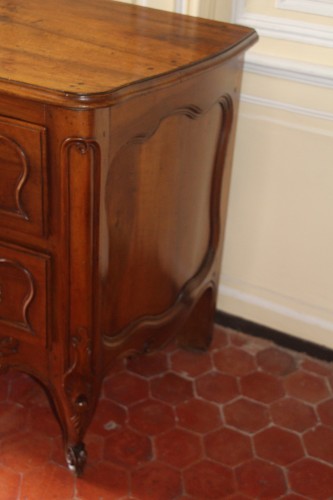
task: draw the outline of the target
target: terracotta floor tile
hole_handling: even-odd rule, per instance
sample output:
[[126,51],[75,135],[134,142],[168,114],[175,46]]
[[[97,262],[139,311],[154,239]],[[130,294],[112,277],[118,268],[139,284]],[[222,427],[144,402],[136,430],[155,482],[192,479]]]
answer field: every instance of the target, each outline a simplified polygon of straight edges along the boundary
[[289,479],[290,485],[294,492],[305,496],[306,498],[328,500],[332,498],[333,486],[333,467],[329,466],[326,464],[310,458],[306,458],[292,465],[289,469]]
[[149,393],[148,390],[148,381],[134,374],[127,372],[122,372],[109,377],[104,384],[104,391],[105,397],[124,405],[133,404],[143,400],[147,399]]
[[49,500],[61,500],[73,498],[75,490],[75,479],[71,473],[67,469],[51,463],[47,463],[39,467],[29,470],[24,475],[22,481],[21,495],[22,499],[41,499],[46,498]]
[[271,427],[266,429],[255,435],[254,439],[254,443],[257,454],[259,457],[279,465],[287,465],[296,461],[304,456],[304,451],[299,436],[289,431],[275,427]]
[[256,367],[255,362],[253,356],[246,352],[238,348],[234,347],[229,347],[225,349],[222,349],[215,353],[213,357],[216,368],[222,372],[225,373],[236,376],[244,375],[254,371]]
[[292,398],[285,398],[271,404],[271,415],[274,423],[282,427],[301,432],[314,426],[317,422],[317,418],[313,408],[307,404]]
[[5,467],[0,466],[0,490],[1,488],[0,496],[1,500],[12,500],[18,498],[21,482],[21,475]]
[[76,480],[76,491],[75,500],[93,500],[97,499],[110,500],[117,500],[128,495],[129,487],[129,476],[128,472],[121,468],[107,462],[103,462],[95,465],[86,467],[83,477]]
[[190,399],[193,397],[193,386],[192,382],[174,373],[167,373],[159,377],[157,377],[152,380],[150,385],[151,387],[151,394],[154,398],[159,399],[167,403],[172,404],[177,404]]
[[270,342],[227,329],[215,328],[215,337],[208,352],[201,354],[180,350],[174,342],[156,354],[135,357],[127,361],[116,361],[113,372],[105,379],[99,404],[85,439],[88,457],[84,478],[77,479],[69,473],[66,467],[61,435],[43,391],[31,378],[11,370],[0,379],[0,500],[44,500],[47,491],[47,500],[155,500],[251,500],[255,499],[310,500],[333,498],[333,365],[279,347]]
[[45,434],[50,437],[54,437],[61,434],[61,430],[59,424],[56,419],[50,408],[46,407],[41,407],[33,406],[28,412],[28,416],[26,415],[27,420],[28,428],[34,431]]
[[27,429],[28,423],[26,418],[27,416],[27,410],[22,406],[18,404],[11,402],[2,402],[0,405],[0,439],[6,438],[12,434],[16,434],[18,429],[22,432]]
[[283,495],[283,500],[303,500],[307,498],[308,500],[308,497],[301,496],[297,494],[291,493],[291,494],[284,496]]
[[267,406],[257,402],[242,398],[240,398],[235,401],[224,406],[224,413],[225,419],[227,424],[247,432],[255,432],[267,426],[270,421],[269,412]]
[[333,464],[333,429],[329,427],[322,426],[318,426],[315,430],[310,430],[304,434],[303,439],[306,449],[309,455],[316,458],[323,460],[329,463]]
[[285,393],[282,382],[277,378],[267,373],[260,372],[256,372],[246,376],[241,379],[241,391],[243,395],[261,402],[264,403],[270,403],[283,397]]
[[195,384],[198,395],[204,399],[215,402],[220,403],[224,403],[233,399],[237,397],[239,394],[238,384],[236,378],[228,375],[213,371],[209,373],[198,378],[197,379]]
[[174,414],[172,408],[164,403],[148,399],[143,402],[131,407],[130,411],[129,422],[130,426],[144,434],[151,435],[156,435],[165,431],[173,427],[175,422]]
[[132,467],[132,466],[144,463],[152,459],[152,447],[150,439],[146,435],[140,434],[133,430],[126,427],[122,427],[111,431],[108,438],[105,440],[104,451],[104,459],[119,465]]
[[331,399],[319,404],[317,407],[317,411],[319,415],[320,419],[322,423],[328,426],[333,427],[333,399]]
[[328,376],[333,374],[333,368],[332,363],[318,362],[315,360],[311,358],[307,358],[302,361],[301,366],[303,369],[317,374],[323,376]]
[[209,402],[196,399],[195,398],[178,406],[176,411],[177,413],[179,425],[187,429],[200,433],[206,433],[211,431],[220,426],[222,422],[219,410],[217,406],[210,403]]
[[253,499],[261,498],[270,499],[276,499],[283,495],[287,490],[284,474],[281,468],[259,459],[253,459],[236,469],[236,476],[239,490]]
[[51,454],[52,446],[51,440],[46,436],[29,431],[31,432],[23,433],[18,432],[14,435],[5,438],[1,441],[0,454],[0,462],[6,466],[17,472],[22,472],[37,467],[43,466],[49,459]]
[[208,460],[205,460],[189,468],[184,471],[184,484],[186,493],[195,497],[198,498],[207,500],[212,499],[220,500],[222,498],[232,494],[235,492],[235,482],[232,470],[224,466]]
[[285,387],[288,394],[295,397],[300,399],[306,402],[313,403],[319,402],[329,397],[330,395],[327,384],[324,379],[316,375],[301,370],[288,376],[285,382]]
[[251,439],[247,436],[235,430],[227,428],[223,428],[210,434],[206,435],[204,441],[207,457],[228,466],[237,466],[253,457]]
[[159,460],[177,468],[181,469],[201,459],[203,452],[200,437],[183,429],[179,429],[175,428],[161,435],[155,437],[155,442],[156,458]]
[[14,401],[26,407],[32,405],[48,406],[49,404],[45,393],[41,386],[29,376],[22,373],[18,373],[15,379],[15,383],[9,385],[9,393],[8,400]]
[[161,464],[156,462],[135,470],[132,474],[132,494],[142,500],[168,500],[175,499],[182,494],[182,483],[180,473],[164,464]]
[[212,368],[212,363],[210,355],[205,353],[191,352],[183,350],[176,350],[171,356],[171,369],[185,376],[194,377],[209,372]]
[[289,374],[293,372],[297,369],[297,364],[295,358],[290,354],[275,347],[271,347],[261,351],[257,353],[256,357],[259,367],[263,370],[273,375],[278,375],[283,376]]
[[111,400],[107,399],[101,399],[98,404],[95,415],[89,428],[90,431],[99,435],[104,436],[109,435],[109,432],[118,426],[124,424],[127,417],[127,413],[126,409]]

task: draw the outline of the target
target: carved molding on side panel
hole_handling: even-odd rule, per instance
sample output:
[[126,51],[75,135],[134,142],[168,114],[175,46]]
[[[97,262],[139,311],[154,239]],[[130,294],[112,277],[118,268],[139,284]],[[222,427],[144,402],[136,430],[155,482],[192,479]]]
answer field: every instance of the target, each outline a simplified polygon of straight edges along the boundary
[[[1,182],[5,193],[0,192],[0,212],[16,216],[29,221],[29,217],[23,207],[21,197],[22,189],[29,174],[28,160],[22,147],[13,140],[3,135],[0,135],[0,166]],[[13,166],[5,168],[5,162],[15,163],[14,169],[19,167],[19,170],[15,179],[9,179],[9,175],[12,175],[13,171]],[[12,153],[4,158],[2,156],[1,145]],[[10,199],[5,200],[4,197],[8,198],[9,194]],[[6,173],[6,169],[9,173]]]
[[0,258],[0,321],[4,324],[35,334],[28,318],[29,307],[35,295],[35,288],[33,278],[29,270],[24,267],[19,263],[10,259]]
[[161,119],[142,135],[137,135],[120,148],[125,148],[132,144],[141,144],[149,140],[158,130],[161,124],[168,118],[175,115],[184,115],[191,119],[196,120],[208,112],[216,105],[221,106],[222,116],[218,142],[215,154],[215,159],[213,164],[209,212],[209,241],[203,258],[194,274],[188,279],[178,291],[172,304],[159,314],[142,316],[135,319],[119,331],[110,333],[105,332],[103,339],[104,347],[111,348],[117,346],[127,337],[143,327],[149,329],[159,325],[164,325],[173,321],[176,316],[182,313],[185,304],[195,302],[202,291],[207,287],[207,283],[211,282],[217,286],[216,270],[214,268],[214,263],[217,251],[221,242],[221,196],[224,168],[233,120],[233,103],[231,95],[227,94],[222,96],[208,108],[203,110],[194,105],[177,109]]

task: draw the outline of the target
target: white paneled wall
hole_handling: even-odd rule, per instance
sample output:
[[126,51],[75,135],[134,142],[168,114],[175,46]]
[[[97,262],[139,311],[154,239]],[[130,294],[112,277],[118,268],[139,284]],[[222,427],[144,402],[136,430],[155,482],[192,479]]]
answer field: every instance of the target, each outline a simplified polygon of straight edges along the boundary
[[247,55],[234,163],[234,170],[219,302],[220,307],[232,313],[329,347],[333,347],[333,126],[333,1],[264,0],[240,0],[234,3],[234,22],[253,25],[258,31],[262,41]]
[[261,41],[247,53],[246,59],[238,126],[222,274],[219,292],[218,307],[228,312],[314,342],[333,348],[333,13],[333,0],[136,0],[138,4],[227,21],[247,24],[257,28]]

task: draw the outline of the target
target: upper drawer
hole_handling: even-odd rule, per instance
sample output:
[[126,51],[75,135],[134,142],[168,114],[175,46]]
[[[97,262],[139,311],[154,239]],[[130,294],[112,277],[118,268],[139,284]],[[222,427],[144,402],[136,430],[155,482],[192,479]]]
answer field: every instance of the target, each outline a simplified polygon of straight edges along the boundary
[[44,127],[6,118],[0,116],[0,228],[5,227],[18,231],[46,237],[47,231],[46,225],[47,219],[47,211],[46,207],[47,195],[46,191],[47,187],[45,157],[46,132]]

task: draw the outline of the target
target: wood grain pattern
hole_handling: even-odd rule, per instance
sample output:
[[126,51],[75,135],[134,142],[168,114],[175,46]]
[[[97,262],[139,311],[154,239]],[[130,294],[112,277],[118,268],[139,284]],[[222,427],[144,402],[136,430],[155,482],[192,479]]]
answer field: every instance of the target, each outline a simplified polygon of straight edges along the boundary
[[182,69],[186,74],[198,70],[197,63],[201,63],[201,70],[208,65],[217,64],[243,50],[255,37],[254,31],[244,27],[221,23],[150,9],[146,9],[109,0],[80,0],[79,6],[76,0],[31,0],[27,2],[13,0],[0,3],[0,91],[33,96],[40,100],[71,104],[75,102],[98,103],[116,100],[135,91],[134,82],[142,89],[146,88],[145,80],[163,77],[161,84],[174,81],[175,73]]

